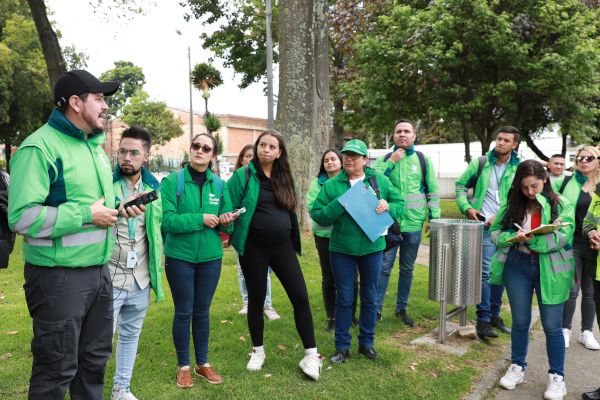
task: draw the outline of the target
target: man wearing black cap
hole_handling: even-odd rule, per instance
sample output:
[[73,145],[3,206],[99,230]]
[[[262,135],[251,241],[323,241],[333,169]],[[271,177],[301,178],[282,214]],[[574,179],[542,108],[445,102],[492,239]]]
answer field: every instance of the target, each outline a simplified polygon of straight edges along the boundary
[[[117,215],[110,163],[100,144],[105,142],[103,117],[108,108],[103,98],[116,92],[120,82],[102,82],[86,71],[68,71],[60,77],[54,88],[54,103],[56,107],[47,123],[25,140],[11,160],[11,180],[9,188],[9,224],[12,230],[23,235],[25,294],[29,311],[33,321],[33,336],[31,347],[33,362],[28,399],[63,399],[68,389],[72,400],[101,399],[106,364],[112,349],[112,287],[107,262],[113,251],[115,239],[113,228]],[[138,216],[146,208],[142,207],[120,212],[123,217]]]

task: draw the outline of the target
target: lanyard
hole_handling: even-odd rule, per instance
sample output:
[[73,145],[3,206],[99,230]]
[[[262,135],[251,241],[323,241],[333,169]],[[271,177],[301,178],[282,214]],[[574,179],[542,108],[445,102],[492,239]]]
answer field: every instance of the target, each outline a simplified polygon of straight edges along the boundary
[[[138,219],[139,215],[134,218],[128,218],[129,231],[129,235],[131,240],[135,241],[135,236],[137,227]],[[124,198],[128,198],[130,196],[127,196],[128,192],[126,185],[126,184],[123,178],[122,177],[120,181],[123,195]],[[135,189],[132,183],[132,188],[135,195]],[[143,184],[140,181],[139,184]]]
[[[496,165],[496,163],[493,164],[493,169],[495,173],[498,189],[499,191],[500,189],[500,181],[501,181],[506,170],[506,167],[504,170],[501,176],[499,178],[498,175]],[[501,167],[502,166],[498,167],[501,168]]]

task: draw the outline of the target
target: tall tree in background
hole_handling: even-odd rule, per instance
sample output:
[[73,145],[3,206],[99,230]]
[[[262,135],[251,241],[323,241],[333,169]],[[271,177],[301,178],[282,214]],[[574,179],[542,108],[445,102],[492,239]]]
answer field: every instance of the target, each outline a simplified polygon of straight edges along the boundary
[[11,147],[20,145],[23,140],[46,122],[52,109],[51,92],[46,67],[34,23],[26,12],[15,12],[8,16],[4,14],[0,20],[0,56],[0,112],[0,142],[5,143],[5,156],[8,168],[11,156]]
[[119,90],[111,96],[104,99],[109,107],[107,116],[117,117],[122,115],[124,107],[128,104],[130,99],[141,89],[145,83],[145,76],[142,71],[142,68],[135,66],[132,62],[126,61],[116,61],[114,68],[103,73],[99,79],[102,81],[111,81],[118,80],[120,83]]
[[223,80],[220,71],[213,66],[212,63],[197,63],[194,67],[191,73],[191,82],[198,90],[202,91],[202,96],[205,101],[205,111],[208,115],[208,100],[210,96],[210,90],[223,84]]
[[329,98],[328,23],[328,6],[326,0],[282,0],[279,4],[279,51],[280,55],[279,82],[279,92],[276,123],[276,129],[284,135],[295,178],[300,203],[298,208],[300,221],[305,228],[309,226],[310,220],[306,206],[305,198],[310,182],[320,169],[317,161],[329,144],[330,106]]

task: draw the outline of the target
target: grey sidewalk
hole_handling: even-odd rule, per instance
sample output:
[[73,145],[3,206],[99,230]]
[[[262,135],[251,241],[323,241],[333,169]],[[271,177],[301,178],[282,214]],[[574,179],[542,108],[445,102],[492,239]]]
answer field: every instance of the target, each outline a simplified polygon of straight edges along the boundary
[[[600,351],[587,350],[578,340],[581,330],[580,295],[576,312],[573,321],[573,333],[570,343],[570,347],[566,349],[565,368],[565,381],[568,394],[563,400],[574,400],[581,399],[581,393],[596,390],[600,385]],[[533,337],[529,344],[528,355],[526,360],[528,365],[525,372],[525,383],[519,385],[513,390],[506,390],[499,387],[495,389],[497,400],[527,400],[532,399],[536,400],[543,399],[548,383],[548,364],[545,335],[539,324],[540,329],[534,330]],[[596,322],[593,329],[596,340],[600,340],[600,336]],[[510,358],[510,347],[506,353]],[[507,359],[508,366],[511,359]]]

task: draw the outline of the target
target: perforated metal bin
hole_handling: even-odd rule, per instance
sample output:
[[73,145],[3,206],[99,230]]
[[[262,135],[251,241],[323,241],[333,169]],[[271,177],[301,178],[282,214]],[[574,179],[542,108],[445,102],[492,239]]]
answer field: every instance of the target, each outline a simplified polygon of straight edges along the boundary
[[449,245],[447,266],[446,273],[446,284],[445,303],[459,306],[475,305],[481,302],[482,276],[482,268],[483,222],[459,219],[435,219],[430,221],[430,244],[429,299],[441,303],[443,299],[444,255],[444,245]]

